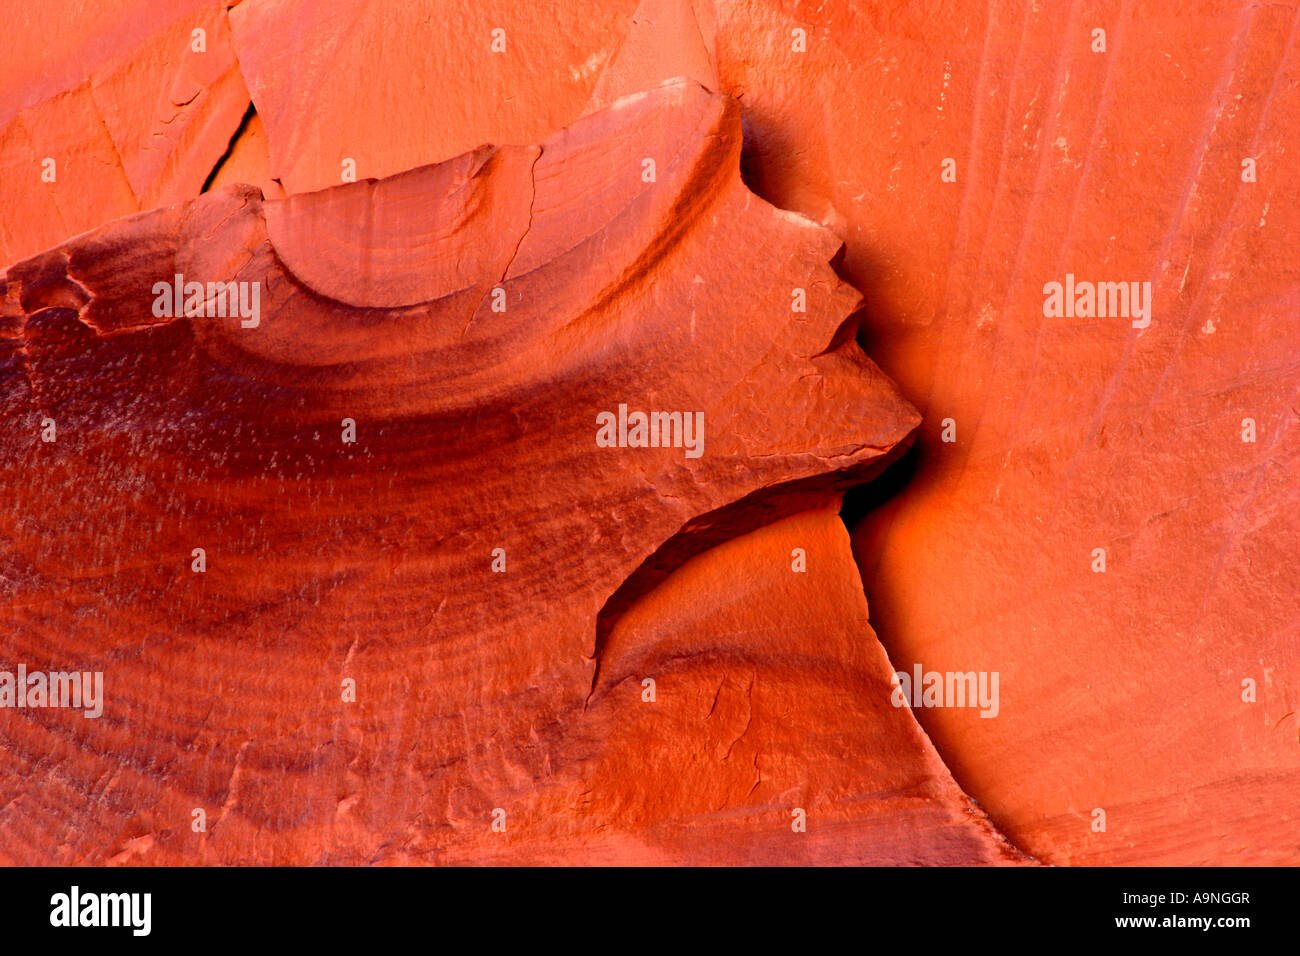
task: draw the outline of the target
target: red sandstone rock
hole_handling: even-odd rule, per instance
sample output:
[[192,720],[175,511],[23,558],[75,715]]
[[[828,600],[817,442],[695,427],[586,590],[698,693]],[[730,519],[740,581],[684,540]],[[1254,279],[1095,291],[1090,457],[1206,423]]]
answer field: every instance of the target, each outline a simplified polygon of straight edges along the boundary
[[[88,862],[784,861],[997,862],[1017,859],[952,783],[907,711],[887,705],[888,666],[867,625],[860,588],[833,510],[839,491],[896,457],[917,419],[852,341],[856,296],[828,267],[838,245],[823,229],[756,199],[739,181],[740,119],[733,101],[679,81],[594,114],[533,148],[483,149],[443,165],[272,202],[240,187],[115,223],[10,268],[5,281],[4,489],[20,505],[4,527],[13,634],[5,653],[34,671],[76,666],[106,672],[105,718],[38,709],[1,725],[7,756],[0,826],[8,858]],[[597,447],[596,415],[619,406],[704,413],[704,450]],[[256,326],[236,316],[158,316],[155,284],[176,275],[261,284]],[[659,675],[663,699],[641,701],[640,677]],[[765,522],[817,509],[718,548]],[[192,809],[206,809],[209,831],[191,832]],[[807,834],[790,830],[793,809],[809,813]],[[496,807],[510,820],[505,838],[490,829]],[[643,180],[644,154],[659,158],[654,183]],[[792,569],[793,548],[805,549],[809,571]],[[791,309],[794,288],[806,289],[807,311]],[[356,703],[340,700],[344,680],[356,681]],[[193,548],[204,548],[205,573],[192,572]]]
[[[1102,5],[1062,11],[997,3],[875,8],[762,0],[693,4],[698,46],[683,2],[591,2],[571,23],[506,1],[417,7],[246,2],[232,11],[236,50],[269,137],[264,161],[252,133],[247,175],[223,169],[213,181],[287,182],[292,193],[339,183],[342,158],[355,158],[359,177],[390,175],[491,142],[532,142],[622,94],[682,74],[739,97],[744,109],[747,181],[764,197],[830,225],[847,243],[841,271],[867,294],[862,341],[926,414],[912,480],[854,535],[877,627],[898,669],[999,669],[1004,700],[997,720],[964,709],[917,712],[960,782],[1019,845],[1051,863],[1295,862],[1295,625],[1294,425],[1297,277],[1286,240],[1295,226],[1295,159],[1282,147],[1297,116],[1293,13],[1282,7],[1202,6],[1166,16]],[[1043,317],[1041,287],[1069,272],[1090,280],[1152,280],[1156,304],[1153,324]],[[344,295],[360,277],[367,296],[411,296],[412,275],[379,282],[336,249],[313,255],[311,209],[345,227],[354,196],[283,208],[303,271],[328,260],[311,281]],[[613,606],[631,616],[674,580],[650,567],[617,590]],[[398,237],[384,247],[389,266],[438,270],[440,237],[423,234],[408,254]],[[291,341],[275,354],[291,368],[305,347]],[[324,335],[326,355],[345,354],[346,335]],[[752,607],[758,621],[785,608],[767,598]],[[1241,182],[1241,160],[1256,159],[1258,182]],[[491,29],[506,30],[506,54],[491,53]],[[402,203],[402,183],[366,187]],[[138,238],[112,227],[112,248],[132,247]],[[1245,678],[1258,682],[1257,703],[1240,700]],[[1092,572],[1094,547],[1107,549],[1107,571]],[[1256,420],[1258,441],[1240,441],[1245,417]],[[499,261],[491,236],[471,253]],[[1107,30],[1107,52],[1092,52],[1095,28]],[[1106,833],[1091,829],[1097,807],[1108,810]],[[938,439],[945,418],[953,418],[957,442]],[[847,622],[843,602],[817,617]],[[945,158],[954,159],[955,183],[940,179]],[[31,230],[41,217],[25,210],[15,219]],[[652,852],[627,841],[614,854]],[[461,843],[459,860],[481,852]]]
[[5,16],[6,54],[0,66],[0,258],[6,265],[120,216],[195,197],[226,148],[250,104],[232,49],[225,3],[186,0],[164,4],[135,0],[123,4],[91,5],[63,0],[30,4]]
[[594,89],[602,67],[620,46],[637,0],[581,4],[525,4],[510,0],[426,4],[351,0],[322,5],[312,0],[284,0],[275,4],[246,2],[231,11],[230,19],[240,66],[268,132],[272,170],[291,194],[343,183],[344,160],[353,159],[357,179],[386,177],[423,164],[449,159],[487,143],[532,143],[540,140],[579,118]]

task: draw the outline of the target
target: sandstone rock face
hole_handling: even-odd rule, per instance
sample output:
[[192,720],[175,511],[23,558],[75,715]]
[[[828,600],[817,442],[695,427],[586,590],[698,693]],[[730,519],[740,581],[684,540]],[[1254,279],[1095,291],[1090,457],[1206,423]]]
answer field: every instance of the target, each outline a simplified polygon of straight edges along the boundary
[[[17,507],[4,517],[0,569],[9,619],[0,668],[104,670],[109,690],[104,718],[0,709],[0,847],[20,862],[883,863],[1222,864],[1297,863],[1296,425],[1300,271],[1295,262],[1296,11],[1226,2],[1165,13],[1142,8],[961,2],[900,7],[776,0],[602,0],[581,4],[246,1],[102,12],[0,66],[0,253],[9,262],[0,309],[1,482]],[[601,447],[596,415],[611,412],[614,444],[634,411],[703,412],[703,449]],[[258,288],[257,315],[157,314],[155,286],[177,276]],[[898,685],[915,670],[1000,677],[997,708],[927,706]],[[1137,282],[1132,302],[1101,315],[1076,309],[1075,288]],[[15,35],[44,36],[71,16],[58,2],[16,17]],[[1051,282],[1070,287],[1070,308],[1052,309]]]
[[68,0],[35,3],[6,15],[6,54],[0,73],[0,259],[11,263],[115,218],[196,196],[251,104],[231,46],[225,2],[191,0],[162,4],[139,0],[113,5],[89,5]]
[[[679,80],[594,113],[536,147],[489,148],[383,180],[266,201],[251,187],[225,187],[188,204],[124,219],[8,269],[5,486],[20,503],[6,559],[14,634],[6,649],[31,670],[54,671],[73,655],[114,689],[109,718],[91,722],[54,710],[5,726],[13,789],[56,760],[59,785],[5,810],[6,845],[88,862],[425,862],[610,860],[1014,862],[1017,858],[955,786],[908,712],[888,706],[889,666],[872,633],[836,506],[839,490],[874,473],[904,446],[918,418],[856,346],[849,318],[859,298],[828,266],[839,244],[818,226],[757,200],[739,181],[740,123],[735,101]],[[635,417],[645,408],[672,416],[651,447],[637,447]],[[186,288],[193,276],[238,289],[238,310],[210,287]],[[796,621],[820,604],[811,657]],[[811,841],[793,823],[795,813],[825,821]],[[617,416],[618,448],[601,439],[603,415]],[[110,809],[93,812],[104,780],[114,781]],[[192,808],[211,813],[212,829],[194,834]],[[827,698],[839,701],[835,725],[820,723]],[[646,182],[644,152],[662,160]],[[96,821],[61,833],[68,816]]]

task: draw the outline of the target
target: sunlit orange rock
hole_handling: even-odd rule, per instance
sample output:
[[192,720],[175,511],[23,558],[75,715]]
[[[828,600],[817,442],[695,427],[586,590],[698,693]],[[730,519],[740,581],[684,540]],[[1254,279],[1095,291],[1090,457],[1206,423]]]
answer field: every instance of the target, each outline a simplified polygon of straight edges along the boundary
[[225,2],[192,0],[162,4],[140,0],[111,4],[87,4],[65,0],[50,0],[5,12],[5,55],[0,63],[0,259],[6,265],[121,216],[196,197],[227,147],[250,103],[232,48]]
[[268,133],[272,170],[290,194],[341,184],[346,173],[358,179],[386,177],[423,164],[449,159],[487,143],[534,143],[577,120],[591,96],[604,65],[621,44],[637,0],[574,4],[529,4],[506,0],[484,2],[392,3],[385,0],[343,0],[324,6],[311,0],[288,0],[275,3],[244,2],[229,13],[239,65]]
[[[1000,671],[1002,707],[996,720],[959,707],[917,711],[956,778],[1016,844],[1046,862],[1084,864],[1295,864],[1300,754],[1295,689],[1300,678],[1297,454],[1300,377],[1291,358],[1300,350],[1300,273],[1295,262],[1297,154],[1290,146],[1300,115],[1295,9],[1226,2],[1164,12],[1102,3],[1071,7],[971,3],[860,8],[753,0],[718,6],[717,55],[722,90],[745,95],[748,181],[769,200],[819,219],[847,240],[842,272],[864,291],[863,345],[925,414],[916,455],[891,482],[900,491],[854,534],[876,629],[899,670]],[[1045,286],[1071,275],[1082,282],[1151,282],[1151,316],[1047,317]],[[772,38],[805,27],[806,54]]]

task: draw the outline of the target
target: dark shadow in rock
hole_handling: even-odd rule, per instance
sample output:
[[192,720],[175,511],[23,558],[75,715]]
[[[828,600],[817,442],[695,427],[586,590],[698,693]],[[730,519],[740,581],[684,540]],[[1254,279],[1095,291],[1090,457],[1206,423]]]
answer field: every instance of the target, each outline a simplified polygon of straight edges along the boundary
[[907,487],[918,467],[918,448],[913,444],[907,451],[894,461],[871,482],[853,488],[845,494],[841,517],[850,532],[871,512],[885,505]]

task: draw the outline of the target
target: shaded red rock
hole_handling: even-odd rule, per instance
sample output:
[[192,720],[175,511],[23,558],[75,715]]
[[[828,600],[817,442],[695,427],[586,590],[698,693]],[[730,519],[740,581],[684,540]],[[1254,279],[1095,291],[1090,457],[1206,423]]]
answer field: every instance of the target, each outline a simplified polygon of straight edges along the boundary
[[[5,279],[1,409],[7,421],[0,482],[19,507],[3,519],[11,658],[32,668],[104,670],[107,700],[102,720],[39,709],[3,723],[2,843],[10,859],[73,862],[402,862],[551,857],[571,846],[603,859],[1015,860],[947,778],[909,716],[874,693],[888,677],[835,522],[826,511],[703,558],[718,541],[805,509],[833,507],[836,493],[896,457],[917,418],[853,342],[856,296],[828,266],[839,244],[817,226],[754,198],[737,176],[741,132],[735,102],[677,82],[592,115],[534,148],[485,149],[440,166],[274,202],[239,187],[117,222],[10,268]],[[619,406],[704,413],[703,456],[675,448],[597,448],[596,414]],[[191,279],[260,283],[260,321],[250,329],[236,316],[158,316],[154,286],[179,273]],[[805,663],[784,661],[802,643],[772,616],[772,595],[804,592],[854,612],[820,625],[827,648]],[[747,680],[754,739],[729,748],[750,761],[743,774],[701,771],[736,722],[738,682]],[[628,667],[653,666],[688,711],[659,706],[659,724],[624,694]],[[672,597],[714,587],[741,568],[757,601],[744,611]],[[640,787],[623,772],[641,740],[657,747],[658,765],[681,769],[662,789]],[[810,747],[806,720],[783,725],[779,711],[819,712],[822,694],[856,702]],[[788,803],[794,786],[827,829],[792,851]],[[642,579],[662,582],[676,616],[615,600]],[[672,662],[672,645],[708,634],[709,659]],[[806,585],[788,566],[792,539],[816,554]],[[757,637],[747,652],[726,629],[753,620]],[[717,721],[695,717],[706,690],[718,697]],[[489,829],[497,806],[512,820],[506,841]],[[924,821],[924,839],[899,838],[899,821]],[[641,178],[645,153],[660,157],[653,184]],[[193,808],[207,809],[207,833],[190,830]],[[792,310],[792,288],[806,288],[807,312]],[[205,549],[206,573],[191,572],[193,548]],[[340,701],[343,680],[356,681],[356,703]],[[356,443],[340,440],[345,418],[356,424]],[[57,441],[41,441],[46,419],[57,424]]]
[[137,0],[123,4],[98,6],[55,0],[25,6],[6,15],[7,56],[0,66],[0,259],[8,264],[120,216],[195,197],[227,147],[250,103],[232,50],[225,2],[188,1],[163,5]]

